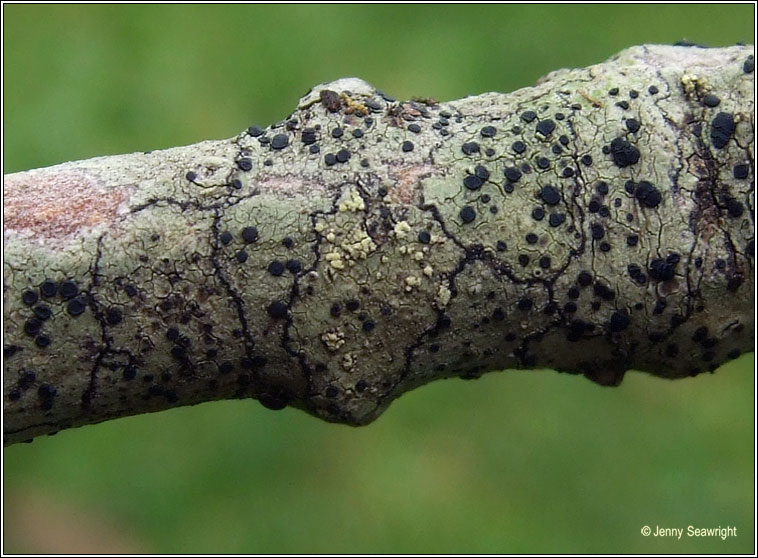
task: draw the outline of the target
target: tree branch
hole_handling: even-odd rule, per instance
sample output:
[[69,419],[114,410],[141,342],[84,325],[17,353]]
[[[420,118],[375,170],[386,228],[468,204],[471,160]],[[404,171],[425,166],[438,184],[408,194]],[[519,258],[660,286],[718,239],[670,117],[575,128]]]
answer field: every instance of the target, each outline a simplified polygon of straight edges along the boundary
[[630,48],[602,65],[551,73],[536,86],[505,95],[491,93],[447,103],[426,99],[398,102],[358,79],[345,79],[313,88],[289,118],[264,130],[254,127],[234,138],[161,151],[89,159],[5,176],[4,341],[4,438],[7,445],[69,427],[216,399],[254,397],[272,409],[292,405],[327,420],[357,425],[373,421],[397,396],[428,381],[453,376],[473,378],[492,370],[545,367],[583,375],[604,385],[618,385],[627,369],[639,369],[670,379],[696,375],[752,349],[754,272],[753,47],[711,49],[649,46]]

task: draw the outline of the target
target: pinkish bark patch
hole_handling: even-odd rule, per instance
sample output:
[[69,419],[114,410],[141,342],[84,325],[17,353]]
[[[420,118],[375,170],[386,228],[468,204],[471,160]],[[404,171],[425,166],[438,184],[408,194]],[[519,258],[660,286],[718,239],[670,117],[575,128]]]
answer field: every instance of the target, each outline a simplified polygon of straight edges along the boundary
[[77,233],[104,223],[113,222],[119,213],[119,206],[126,201],[131,187],[106,188],[95,178],[82,172],[60,171],[48,172],[28,172],[6,175],[4,182],[4,221],[6,231],[24,232],[47,238],[57,238]]
[[281,176],[277,175],[261,176],[258,181],[257,185],[262,193],[272,193],[289,195],[300,194],[313,189],[323,190],[323,186],[312,182],[307,182],[295,175],[287,175]]
[[416,205],[421,202],[421,180],[439,172],[434,166],[426,164],[421,165],[407,165],[394,167],[390,169],[390,175],[395,183],[394,187],[388,192],[393,202],[405,204]]

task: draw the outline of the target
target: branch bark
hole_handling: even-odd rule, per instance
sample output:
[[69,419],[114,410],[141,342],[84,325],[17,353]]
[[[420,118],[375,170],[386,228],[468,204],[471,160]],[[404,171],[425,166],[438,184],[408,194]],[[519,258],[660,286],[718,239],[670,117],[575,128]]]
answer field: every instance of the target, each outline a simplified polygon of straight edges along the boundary
[[315,86],[286,120],[264,129],[253,127],[236,137],[162,151],[103,157],[4,176],[4,438],[6,445],[82,424],[217,399],[254,397],[274,410],[291,404],[323,419],[356,425],[371,422],[400,394],[432,380],[454,376],[473,378],[492,370],[545,367],[583,375],[604,385],[618,385],[628,368],[670,378],[696,375],[752,349],[754,322],[754,97],[753,47],[709,49],[647,45],[628,49],[602,65],[550,73],[537,86],[506,94],[490,93],[442,104],[427,98],[398,103],[358,78]]

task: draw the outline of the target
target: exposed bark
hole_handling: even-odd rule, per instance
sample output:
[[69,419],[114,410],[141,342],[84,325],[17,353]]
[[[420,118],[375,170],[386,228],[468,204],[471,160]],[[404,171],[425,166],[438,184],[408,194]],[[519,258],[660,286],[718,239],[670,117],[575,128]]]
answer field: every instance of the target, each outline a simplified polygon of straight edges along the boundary
[[329,421],[365,425],[404,392],[435,379],[453,376],[472,378],[492,370],[545,367],[583,375],[604,385],[618,385],[628,368],[670,378],[696,375],[752,349],[754,322],[754,98],[753,46],[716,49],[643,46],[626,50],[603,65],[551,73],[536,86],[507,94],[489,93],[448,103],[425,100],[397,102],[357,78],[314,87],[289,118],[262,131],[254,127],[234,138],[155,152],[98,158],[6,175],[4,193],[4,437],[6,445],[73,426],[215,399],[255,397],[271,409],[292,405]]

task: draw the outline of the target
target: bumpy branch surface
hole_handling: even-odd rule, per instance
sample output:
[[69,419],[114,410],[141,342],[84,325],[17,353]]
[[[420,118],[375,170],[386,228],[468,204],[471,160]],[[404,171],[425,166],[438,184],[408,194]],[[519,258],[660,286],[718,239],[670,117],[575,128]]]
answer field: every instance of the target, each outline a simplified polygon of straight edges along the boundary
[[643,46],[626,50],[602,65],[551,73],[536,86],[507,94],[490,93],[445,104],[426,98],[399,103],[358,78],[319,85],[302,98],[292,116],[265,129],[253,126],[235,138],[160,151],[98,158],[5,176],[4,336],[4,437],[6,445],[81,424],[216,399],[253,397],[274,410],[291,404],[326,420],[357,425],[371,422],[400,394],[435,379],[453,376],[472,378],[491,370],[544,367],[583,375],[604,385],[617,385],[628,368],[672,378],[696,375],[752,349],[754,270],[753,46],[718,49]]

